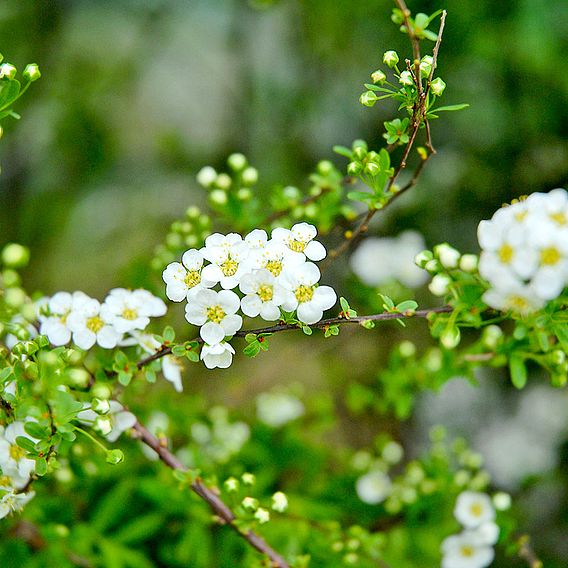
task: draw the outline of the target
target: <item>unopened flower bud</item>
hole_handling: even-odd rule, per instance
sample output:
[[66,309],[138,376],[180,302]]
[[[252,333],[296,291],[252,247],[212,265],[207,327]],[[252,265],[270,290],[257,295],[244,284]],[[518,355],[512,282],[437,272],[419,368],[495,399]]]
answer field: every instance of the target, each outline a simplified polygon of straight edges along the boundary
[[111,387],[105,384],[101,383],[96,383],[91,389],[91,393],[98,398],[102,398],[107,399],[111,397],[112,391]]
[[245,472],[241,477],[242,480],[245,485],[250,485],[250,486],[254,485],[256,481],[256,477],[251,473]]
[[222,173],[217,176],[217,177],[215,181],[215,185],[220,189],[225,191],[229,190],[232,184],[232,180],[230,176],[226,173]]
[[245,156],[241,153],[233,153],[228,157],[227,162],[230,168],[236,171],[240,171],[244,169],[247,165],[247,160]]
[[503,333],[500,327],[496,325],[488,325],[484,330],[482,336],[482,341],[485,346],[490,349],[494,350],[498,346],[502,339]]
[[365,167],[365,172],[373,176],[377,175],[380,173],[380,169],[379,165],[374,162],[368,162]]
[[94,428],[100,433],[104,436],[108,435],[112,430],[112,423],[109,417],[105,416],[99,416],[95,422]]
[[244,185],[250,186],[255,185],[258,181],[259,177],[258,170],[253,167],[247,167],[242,174],[241,180]]
[[406,358],[414,356],[416,352],[416,348],[415,344],[410,341],[406,340],[405,340],[400,343],[398,348],[401,355],[401,356]]
[[378,97],[374,91],[369,90],[360,95],[360,103],[364,105],[364,106],[371,107],[375,104],[378,99]]
[[434,253],[438,258],[441,262],[442,266],[448,269],[452,269],[457,267],[461,254],[457,250],[446,243],[434,246]]
[[260,508],[255,512],[254,516],[258,521],[260,524],[264,524],[270,520],[270,515],[269,511],[263,508]]
[[6,290],[4,295],[5,303],[12,308],[19,308],[24,305],[26,299],[26,295],[25,291],[21,288],[17,287],[13,287]]
[[392,50],[391,50],[384,52],[383,58],[383,62],[390,68],[394,68],[397,64],[399,61],[399,57],[396,51]]
[[206,188],[211,186],[215,182],[217,178],[217,173],[215,169],[210,166],[205,166],[198,172],[196,178],[198,183],[202,186]]
[[23,76],[27,81],[32,82],[38,80],[41,76],[38,64],[33,63],[32,64],[28,64],[25,68],[23,72]]
[[459,264],[460,269],[466,272],[471,273],[476,272],[478,267],[479,261],[478,256],[473,254],[465,254],[461,256]]
[[492,500],[494,506],[496,510],[503,511],[508,510],[511,506],[511,496],[507,493],[503,492],[499,492],[494,495]]
[[110,403],[108,399],[93,398],[91,402],[91,406],[92,410],[98,414],[102,415],[107,414],[110,410]]
[[363,165],[359,162],[350,162],[347,167],[347,173],[352,176],[356,176],[360,174],[363,168]]
[[376,83],[383,84],[386,79],[386,74],[381,70],[376,70],[371,74],[371,78],[373,82],[373,83],[378,84]]
[[442,267],[440,263],[437,259],[434,259],[427,261],[424,266],[424,269],[433,274],[439,272],[442,268]]
[[333,171],[334,167],[332,162],[328,160],[321,160],[317,165],[317,171],[322,175],[328,175]]
[[272,509],[278,512],[282,513],[287,509],[288,505],[288,500],[285,494],[279,491],[273,494],[272,499]]
[[403,71],[400,76],[399,81],[402,85],[409,86],[413,85],[414,83],[411,73],[408,71]]
[[0,78],[6,77],[10,79],[14,79],[16,75],[17,71],[16,67],[9,63],[5,63],[1,65],[0,66]]
[[441,334],[440,339],[441,344],[447,349],[452,349],[456,347],[460,343],[461,337],[461,333],[459,328],[453,326],[449,327]]
[[2,249],[1,258],[2,261],[5,266],[11,268],[18,268],[26,266],[29,261],[30,255],[29,249],[26,247],[16,243],[9,243]]
[[224,483],[225,490],[228,492],[234,492],[238,491],[239,487],[239,482],[236,478],[232,477],[229,477]]
[[72,386],[79,388],[86,388],[89,384],[90,380],[90,376],[88,372],[84,369],[80,368],[72,368],[67,371],[67,375]]
[[211,202],[217,205],[224,205],[226,204],[228,200],[227,193],[221,189],[216,189],[210,192],[209,198]]
[[368,150],[367,143],[363,140],[358,140],[353,141],[352,147],[354,156],[358,161],[362,160],[366,157]]
[[424,250],[416,255],[414,259],[415,264],[419,267],[421,268],[425,268],[426,263],[431,260],[433,259],[433,254],[432,252],[428,250]]
[[421,61],[420,64],[420,69],[421,75],[422,77],[426,77],[430,74],[432,67],[433,63],[433,59],[432,56],[424,56]]
[[240,188],[237,193],[237,198],[241,201],[249,201],[252,197],[252,191],[248,188]]
[[438,77],[431,82],[430,87],[430,91],[436,96],[441,96],[446,88],[446,84],[442,79]]
[[451,278],[447,275],[443,274],[436,274],[432,279],[428,287],[432,294],[436,296],[443,296],[447,294],[450,286],[452,282]]
[[255,511],[258,507],[259,503],[257,499],[250,497],[245,497],[242,501],[242,507],[248,510]]

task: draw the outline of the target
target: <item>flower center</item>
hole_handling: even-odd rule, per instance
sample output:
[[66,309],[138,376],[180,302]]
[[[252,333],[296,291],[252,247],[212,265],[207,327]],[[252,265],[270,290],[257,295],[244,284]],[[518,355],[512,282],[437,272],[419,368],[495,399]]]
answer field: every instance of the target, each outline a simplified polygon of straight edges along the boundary
[[267,302],[273,299],[273,286],[264,284],[266,285],[263,285],[259,286],[257,294],[263,302]]
[[201,281],[201,275],[199,271],[195,270],[190,270],[186,275],[184,281],[188,288],[192,288],[199,284]]
[[275,277],[279,276],[283,268],[282,263],[280,260],[268,260],[265,264],[264,268],[265,268],[271,272]]
[[307,302],[311,300],[313,296],[314,290],[312,286],[308,286],[301,284],[303,285],[298,286],[294,292],[296,298],[299,303]]
[[560,253],[557,249],[553,247],[542,249],[541,254],[541,263],[545,265],[555,265],[560,261],[561,257]]
[[6,476],[0,476],[0,487],[9,487],[12,485],[12,481],[10,477]]
[[306,243],[298,240],[296,239],[292,239],[288,242],[288,246],[292,251],[297,252],[303,252],[306,246]]
[[524,211],[520,211],[514,214],[515,219],[519,222],[522,222],[526,217],[528,213],[526,210]]
[[229,277],[234,276],[237,271],[238,267],[238,262],[233,259],[229,256],[220,266],[222,271],[225,276]]
[[10,456],[13,460],[18,461],[22,459],[26,455],[26,451],[22,448],[15,444],[10,446],[10,451],[9,449]]
[[[514,295],[507,298],[507,303],[508,307],[514,311],[522,312],[528,310],[531,306],[525,297]],[[472,508],[472,512],[474,515],[473,509],[474,505]]]
[[503,264],[508,264],[512,261],[514,250],[509,244],[505,243],[500,248],[498,251],[498,255],[500,260]]
[[222,307],[219,305],[214,305],[216,306],[211,306],[207,308],[207,318],[211,321],[218,324],[225,318],[226,314]]
[[66,323],[67,318],[70,312],[71,311],[67,311],[59,317],[60,321],[64,326]]
[[94,316],[92,317],[87,319],[86,324],[87,329],[88,329],[94,333],[98,333],[104,326],[104,323],[102,319],[98,316]]
[[461,554],[464,558],[465,557],[469,558],[473,556],[475,552],[473,547],[471,546],[466,545],[462,545],[460,549]]
[[561,212],[556,212],[558,213],[553,213],[548,216],[554,221],[560,225],[564,225],[568,224],[568,220],[566,214]]
[[483,506],[479,503],[473,503],[470,508],[470,511],[472,515],[476,517],[480,517],[482,515],[483,511]]
[[134,320],[138,317],[138,313],[137,310],[129,308],[125,308],[122,312],[122,317],[127,320],[131,320],[130,321]]

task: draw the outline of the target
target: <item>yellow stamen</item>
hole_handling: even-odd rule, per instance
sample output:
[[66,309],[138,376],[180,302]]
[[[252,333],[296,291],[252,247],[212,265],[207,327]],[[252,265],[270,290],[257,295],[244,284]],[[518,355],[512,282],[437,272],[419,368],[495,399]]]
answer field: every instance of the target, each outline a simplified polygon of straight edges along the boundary
[[94,316],[88,319],[87,318],[86,325],[87,329],[88,329],[94,333],[98,333],[104,326],[104,323],[102,319],[98,316]]
[[473,503],[470,508],[470,511],[474,516],[479,517],[482,515],[483,511],[483,506],[479,503]]
[[295,239],[288,242],[288,246],[292,251],[297,252],[303,252],[306,246],[306,243]]
[[503,264],[509,264],[512,260],[514,254],[514,250],[509,244],[505,243],[500,248],[498,251],[498,255],[500,260]]
[[467,558],[474,556],[475,552],[474,548],[470,546],[466,545],[462,545],[460,549],[461,555],[464,557],[469,557]]
[[222,271],[225,276],[229,277],[234,276],[237,271],[238,267],[238,262],[229,257],[220,265]]
[[184,281],[188,288],[192,288],[197,285],[201,282],[201,275],[199,271],[195,270],[190,270],[186,275]]
[[566,214],[564,213],[559,212],[557,213],[553,213],[548,216],[554,221],[560,225],[564,225],[568,224],[568,220]]
[[530,310],[530,305],[526,298],[520,296],[514,295],[507,298],[507,304],[508,308],[514,311],[519,312],[524,312]]
[[15,444],[10,446],[10,450],[9,451],[10,457],[16,461],[18,461],[22,459],[26,455],[26,451],[18,445]]
[[131,320],[130,321],[134,320],[138,317],[138,313],[137,310],[129,308],[125,308],[122,312],[122,317],[127,320]]
[[226,315],[225,311],[223,309],[220,305],[214,305],[216,306],[211,306],[207,308],[207,319],[215,323],[219,323],[223,320]]
[[555,247],[549,247],[541,250],[541,262],[543,265],[547,265],[551,266],[557,264],[561,259],[561,254]]
[[260,298],[263,302],[266,302],[272,300],[273,296],[273,287],[270,285],[261,285],[259,288],[257,293]]
[[313,296],[314,290],[312,286],[307,286],[302,284],[296,288],[295,292],[295,296],[298,302],[301,303],[307,302],[311,300]]
[[270,260],[265,263],[264,269],[265,268],[271,272],[275,277],[279,276],[282,270],[283,266],[281,261],[277,260]]

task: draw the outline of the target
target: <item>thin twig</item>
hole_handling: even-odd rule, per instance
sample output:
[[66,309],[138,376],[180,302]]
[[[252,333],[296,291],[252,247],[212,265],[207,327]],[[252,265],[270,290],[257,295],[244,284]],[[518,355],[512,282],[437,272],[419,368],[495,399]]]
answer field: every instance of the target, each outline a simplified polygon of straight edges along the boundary
[[[271,561],[272,568],[290,568],[286,560],[277,552],[259,535],[251,530],[243,531],[235,524],[236,516],[228,506],[222,501],[217,492],[207,486],[201,479],[197,478],[190,485],[191,490],[207,503],[221,522],[229,526],[259,552],[267,556]],[[150,432],[138,421],[133,428],[137,433],[141,441],[156,452],[163,463],[174,470],[187,471],[185,467],[174,454],[161,444],[160,440]]]
[[[363,316],[359,316],[347,318],[343,317],[336,317],[322,320],[309,326],[313,328],[324,329],[334,325],[356,324],[360,325],[368,322],[404,319],[410,319],[416,317],[421,318],[425,318],[432,313],[447,313],[452,311],[451,305],[431,308],[404,313],[396,312],[388,312]],[[257,335],[264,334],[271,334],[285,331],[300,330],[299,324],[284,323],[280,323],[271,326],[255,329],[236,331],[235,337],[244,337],[249,334]],[[172,347],[168,345],[162,345],[156,352],[138,361],[136,365],[139,370],[152,362],[172,353]],[[203,340],[199,337],[192,340],[198,343],[202,344]]]
[[538,558],[536,554],[533,550],[530,544],[530,538],[528,535],[524,535],[518,539],[519,548],[518,555],[521,559],[525,560],[530,568],[543,568],[543,562]]

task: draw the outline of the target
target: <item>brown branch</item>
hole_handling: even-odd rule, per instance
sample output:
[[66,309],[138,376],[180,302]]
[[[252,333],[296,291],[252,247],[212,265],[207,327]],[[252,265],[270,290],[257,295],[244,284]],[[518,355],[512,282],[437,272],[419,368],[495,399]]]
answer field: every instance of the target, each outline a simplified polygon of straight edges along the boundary
[[[259,535],[251,530],[243,531],[235,524],[236,516],[228,506],[222,501],[217,492],[206,485],[198,478],[190,484],[190,489],[206,502],[221,522],[229,526],[241,537],[247,541],[250,545],[270,559],[272,568],[290,568],[286,560],[277,552]],[[159,439],[153,435],[138,421],[133,428],[137,433],[141,441],[156,452],[163,463],[174,470],[187,471],[185,467],[174,454],[161,444]]]
[[[425,318],[432,313],[447,313],[452,311],[452,306],[444,306],[402,313],[398,312],[387,312],[376,314],[346,318],[341,316],[325,319],[310,325],[311,328],[324,329],[332,325],[356,324],[360,325],[368,321],[382,321],[402,319],[410,319],[416,317],[421,318]],[[280,323],[270,326],[256,329],[236,331],[235,337],[244,337],[249,334],[257,335],[264,334],[271,334],[285,331],[300,330],[299,324],[284,323]],[[156,352],[138,361],[136,365],[139,370],[152,362],[172,353],[172,347],[168,345],[162,345]],[[202,339],[199,337],[192,340],[201,344],[204,343]]]
[[413,47],[414,63],[413,77],[417,88],[417,99],[414,106],[411,119],[411,136],[405,148],[398,166],[388,182],[385,193],[392,192],[395,183],[403,169],[406,167],[407,159],[414,144],[421,124],[425,124],[426,134],[426,146],[427,152],[415,170],[413,177],[404,187],[393,193],[393,195],[381,209],[370,209],[356,228],[348,233],[344,241],[329,253],[327,262],[331,261],[351,248],[369,228],[369,224],[376,213],[389,205],[398,197],[415,186],[427,162],[436,151],[433,147],[429,122],[426,118],[426,102],[427,96],[436,66],[447,14],[445,10],[442,12],[439,30],[433,53],[432,67],[424,90],[422,90],[422,81],[420,71],[420,57],[419,40],[411,29],[409,20],[410,12],[406,6],[404,0],[395,0],[403,14],[406,28]]
[[518,557],[526,561],[529,568],[543,568],[543,562],[537,557],[530,544],[530,538],[528,535],[524,535],[518,539],[519,548],[518,553]]

